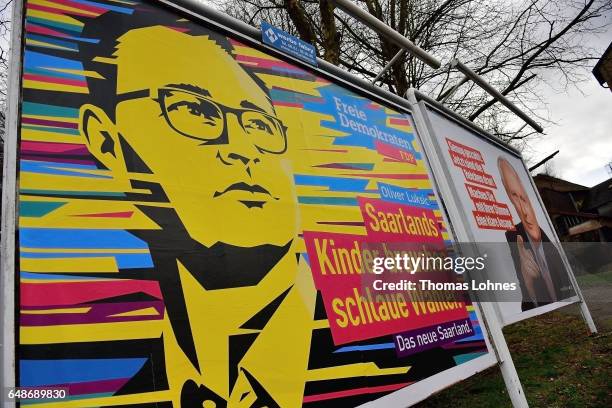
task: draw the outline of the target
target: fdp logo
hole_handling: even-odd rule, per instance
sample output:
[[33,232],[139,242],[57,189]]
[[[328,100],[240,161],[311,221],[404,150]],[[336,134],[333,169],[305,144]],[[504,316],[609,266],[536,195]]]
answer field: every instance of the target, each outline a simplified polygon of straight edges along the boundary
[[268,38],[272,43],[276,42],[276,41],[278,38],[273,29],[271,28],[269,28],[265,31]]

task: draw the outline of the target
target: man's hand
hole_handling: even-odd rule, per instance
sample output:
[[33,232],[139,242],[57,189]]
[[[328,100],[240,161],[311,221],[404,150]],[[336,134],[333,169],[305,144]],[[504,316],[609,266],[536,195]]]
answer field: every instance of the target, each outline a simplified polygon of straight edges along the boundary
[[517,238],[517,243],[519,254],[521,272],[523,276],[525,284],[529,293],[531,297],[535,299],[535,291],[533,283],[541,274],[540,268],[534,258],[532,252],[525,247],[523,238],[519,235]]

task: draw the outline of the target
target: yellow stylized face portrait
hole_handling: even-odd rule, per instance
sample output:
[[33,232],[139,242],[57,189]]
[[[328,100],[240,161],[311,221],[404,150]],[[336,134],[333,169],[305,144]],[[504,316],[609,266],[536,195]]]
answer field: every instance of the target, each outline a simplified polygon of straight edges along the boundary
[[[207,36],[194,36],[158,26],[133,30],[120,37],[115,55],[117,68],[117,98],[115,120],[96,106],[86,105],[81,108],[82,130],[90,142],[90,149],[100,161],[119,174],[126,171],[121,156],[117,151],[122,139],[136,152],[161,186],[191,237],[208,247],[220,242],[249,248],[260,244],[285,245],[296,235],[296,202],[290,169],[282,154],[287,150],[286,128],[277,117],[267,94],[228,53]],[[193,54],[207,56],[194,65]]]

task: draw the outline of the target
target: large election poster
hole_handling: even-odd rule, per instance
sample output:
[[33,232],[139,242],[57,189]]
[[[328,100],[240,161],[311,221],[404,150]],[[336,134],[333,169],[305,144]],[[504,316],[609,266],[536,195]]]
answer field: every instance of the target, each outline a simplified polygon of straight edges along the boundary
[[492,281],[511,285],[519,290],[490,292],[479,300],[496,302],[504,325],[562,306],[576,298],[567,267],[563,260],[561,249],[522,159],[518,154],[490,140],[429,105],[422,104],[441,163],[450,178],[450,186],[459,202],[463,220],[452,220],[465,223],[470,234],[469,240],[475,243],[481,253],[486,253],[487,261],[486,278]]
[[[359,276],[365,273],[359,252],[365,242],[428,241],[442,246],[450,240],[410,115],[394,110],[227,35],[218,28],[202,25],[153,2],[129,0],[28,0],[26,6],[19,144],[19,196],[17,292],[17,386],[67,389],[70,407],[245,407],[356,406],[470,364],[489,354],[475,307],[469,301],[438,303],[412,300],[408,294],[380,295],[362,287]],[[62,407],[69,402],[40,399],[23,402],[38,407]],[[433,385],[429,393],[468,375],[467,371]]]

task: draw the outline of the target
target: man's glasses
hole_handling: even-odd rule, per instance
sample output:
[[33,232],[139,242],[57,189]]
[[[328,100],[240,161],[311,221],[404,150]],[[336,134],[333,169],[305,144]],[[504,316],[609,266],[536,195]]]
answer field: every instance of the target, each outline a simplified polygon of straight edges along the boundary
[[[287,147],[286,136],[286,128],[278,118],[259,110],[246,108],[234,108],[223,105],[205,96],[185,90],[166,87],[158,89],[158,96],[156,100],[160,105],[164,117],[169,126],[176,132],[184,136],[203,141],[207,144],[220,144],[229,143],[227,120],[228,113],[234,114],[245,134],[250,137],[253,144],[261,151],[276,154],[284,153]],[[151,90],[142,90],[119,95],[117,102],[146,97],[150,96]]]

